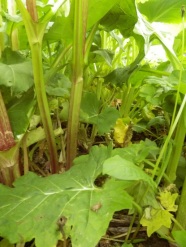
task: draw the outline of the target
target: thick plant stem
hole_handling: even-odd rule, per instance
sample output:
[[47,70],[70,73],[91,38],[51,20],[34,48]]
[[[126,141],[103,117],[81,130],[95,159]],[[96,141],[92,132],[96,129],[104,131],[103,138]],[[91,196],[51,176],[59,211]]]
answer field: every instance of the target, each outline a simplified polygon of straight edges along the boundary
[[41,116],[41,118],[44,128],[47,141],[50,158],[50,165],[52,173],[58,173],[58,160],[56,147],[53,129],[47,98],[46,93],[44,79],[42,63],[42,40],[44,32],[47,22],[42,24],[38,22],[37,16],[35,8],[35,0],[27,1],[28,12],[25,8],[21,0],[16,0],[17,4],[22,15],[31,49],[33,69],[35,88],[36,95],[37,97],[37,101]]
[[37,100],[41,116],[41,117],[45,132],[50,156],[51,170],[53,174],[58,172],[58,162],[57,153],[54,135],[52,123],[47,99],[46,94],[44,81],[42,63],[41,43],[36,43],[31,46],[32,55],[33,67],[35,86],[35,91],[37,96]]
[[85,40],[86,28],[87,16],[88,0],[74,0],[74,27],[73,50],[73,68],[72,85],[70,101],[69,114],[68,122],[67,143],[67,162],[66,169],[68,170],[72,165],[73,161],[76,156],[77,152],[77,141],[79,122],[79,114],[82,95],[83,85],[83,76],[84,54]]
[[[182,191],[179,204],[177,213],[176,218],[176,219],[181,225],[184,229],[185,231],[186,229],[186,212],[185,208],[186,202],[186,177],[185,177],[182,189]],[[174,230],[179,230],[179,228],[175,223],[173,229]]]
[[186,108],[184,108],[184,109],[178,123],[175,137],[174,139],[173,150],[171,154],[169,162],[166,173],[169,178],[171,182],[174,182],[176,178],[176,173],[180,157],[182,150],[185,137],[185,126],[184,121],[186,110]]

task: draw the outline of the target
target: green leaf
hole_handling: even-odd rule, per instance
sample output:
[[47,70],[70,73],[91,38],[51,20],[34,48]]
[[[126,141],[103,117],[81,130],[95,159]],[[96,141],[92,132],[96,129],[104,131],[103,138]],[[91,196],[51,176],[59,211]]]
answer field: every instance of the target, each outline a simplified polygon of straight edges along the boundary
[[147,182],[142,180],[138,180],[140,181],[137,181],[131,186],[127,189],[127,192],[133,197],[135,202],[139,204],[142,208],[144,208],[148,206],[151,206],[155,208],[159,208],[159,204],[157,201],[156,196],[156,192],[153,188],[148,186]]
[[17,144],[10,149],[5,151],[1,151],[0,154],[0,167],[1,171],[7,168],[8,168],[18,165],[18,160],[20,145],[18,142]]
[[98,134],[102,135],[103,134],[110,132],[111,128],[113,128],[115,124],[116,121],[120,116],[119,112],[114,108],[110,107],[107,107],[99,114],[97,122]]
[[[114,54],[107,50],[101,49],[93,51],[93,53],[97,54],[103,58],[103,62],[104,60],[110,67],[112,65],[112,61]],[[95,58],[94,61],[95,63]]]
[[112,156],[118,155],[124,159],[125,159],[134,163],[137,165],[143,162],[145,158],[149,158],[156,159],[157,154],[159,153],[159,149],[156,144],[156,143],[147,139],[145,141],[141,141],[137,144],[131,144],[130,146],[123,148],[117,148],[112,151]]
[[[35,238],[36,247],[49,247],[54,246],[61,237],[57,224],[58,219],[63,216],[68,219],[64,227],[66,234],[71,236],[72,246],[81,247],[95,247],[102,235],[104,235],[114,212],[118,210],[132,208],[132,198],[123,190],[126,185],[126,181],[116,181],[113,179],[107,179],[103,187],[96,187],[94,183],[103,161],[107,152],[104,148],[97,148],[92,151],[91,157],[87,156],[80,157],[80,164],[77,157],[75,164],[69,171],[63,174],[58,174],[43,178],[39,177],[35,174],[31,173],[21,177],[14,183],[14,188],[9,188],[0,184],[0,235],[6,238],[12,243],[18,243],[23,240],[25,242]],[[102,150],[105,154],[100,160],[98,156]],[[82,159],[89,160],[89,162],[84,163]]]
[[[87,25],[89,29],[92,26],[102,18],[114,5],[120,1],[121,0],[101,0],[103,1],[97,0],[89,0],[88,11],[88,21]],[[98,8],[99,6],[99,10],[98,12]]]
[[178,193],[173,193],[172,195],[170,191],[162,191],[161,193],[160,191],[159,199],[161,203],[162,206],[168,211],[176,212],[178,207],[179,206],[175,205],[175,202],[178,196]]
[[[127,0],[125,1],[120,1],[119,4],[115,5],[102,19],[100,23],[103,26],[104,30],[109,31],[109,32],[115,29],[118,29],[124,37],[129,37],[132,35],[134,26],[137,21],[137,16],[136,12],[135,1]],[[122,24],[125,23],[125,25]]]
[[5,239],[4,239],[0,241],[0,247],[14,247],[14,245],[9,243],[9,241]]
[[109,132],[112,127],[113,127],[115,123],[117,118],[119,117],[119,113],[116,109],[111,107],[107,107],[100,112],[101,101],[97,99],[97,97],[95,93],[89,92],[85,92],[83,95],[81,103],[80,120],[83,122],[94,124],[96,125],[98,130],[98,134],[102,135],[103,134]]
[[3,85],[7,87],[11,87],[11,90],[13,94],[19,94],[25,92],[30,88],[32,87],[34,82],[33,78],[32,69],[32,65],[30,61],[26,61],[26,62],[15,64],[11,64],[9,65],[0,63],[0,85]]
[[172,216],[168,211],[161,209],[153,209],[146,208],[145,213],[142,218],[140,222],[142,225],[147,227],[147,234],[149,238],[152,234],[153,233],[158,230],[163,226],[170,228],[171,224],[171,220]]
[[65,75],[61,74],[55,74],[54,78],[51,79],[49,83],[47,83],[46,87],[46,91],[48,95],[52,96],[65,97],[69,97],[70,94],[71,82]]
[[107,174],[113,177],[121,180],[132,181],[139,180],[143,180],[147,182],[152,188],[155,188],[156,186],[154,182],[151,177],[144,172],[141,168],[137,166],[133,163],[132,162],[122,158],[118,155],[115,156],[110,158],[105,161],[103,165],[103,174]]
[[171,232],[179,247],[185,247],[186,245],[186,231],[180,231],[182,230],[178,231],[173,231]]
[[134,247],[132,246],[134,245],[125,243],[120,247]]
[[104,77],[104,82],[108,84],[109,83],[113,84],[117,86],[122,87],[124,83],[127,83],[128,79],[135,68],[131,68],[131,66],[127,66],[126,68],[118,68],[109,73],[108,75]]
[[178,1],[172,0],[167,1],[157,0],[150,0],[146,2],[138,4],[138,7],[141,13],[147,16],[147,17],[150,22],[156,22],[175,23],[180,23],[182,22],[181,17],[181,8],[183,4],[183,1],[181,0],[176,0]]
[[51,42],[55,42],[60,40],[64,40],[66,45],[72,42],[73,32],[73,26],[72,24],[73,22],[70,14],[68,17],[60,16],[56,17],[54,24],[50,27],[48,31],[44,36],[44,41],[46,40]]
[[34,92],[29,90],[28,92],[27,92],[19,99],[16,98],[15,102],[12,105],[8,110],[8,114],[13,132],[15,136],[21,135],[21,134],[25,133],[29,125],[29,119],[33,111],[35,103],[34,96]]

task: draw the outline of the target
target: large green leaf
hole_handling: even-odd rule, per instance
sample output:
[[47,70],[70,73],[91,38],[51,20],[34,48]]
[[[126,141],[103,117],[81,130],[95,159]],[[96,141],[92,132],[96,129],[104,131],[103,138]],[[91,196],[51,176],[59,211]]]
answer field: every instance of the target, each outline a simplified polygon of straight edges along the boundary
[[50,247],[55,245],[57,241],[61,236],[57,224],[58,219],[63,216],[68,218],[64,228],[66,235],[71,235],[72,247],[95,247],[97,243],[106,230],[115,210],[127,209],[132,207],[132,198],[123,190],[126,186],[126,182],[122,181],[117,181],[113,179],[108,179],[105,183],[103,187],[99,187],[95,186],[94,182],[96,178],[100,173],[103,161],[110,154],[106,147],[97,148],[93,148],[90,156],[84,156],[76,159],[75,164],[68,172],[43,178],[37,176],[36,174],[30,173],[18,179],[14,184],[14,188],[9,188],[0,184],[0,235],[6,238],[12,243],[25,242],[35,238],[36,247]]
[[125,1],[121,1],[110,10],[102,19],[100,23],[106,31],[111,31],[115,29],[116,29],[120,30],[121,34],[125,37],[130,37],[132,34],[134,26],[137,21],[137,16],[135,4],[135,1],[131,0],[127,0]]
[[97,0],[89,0],[88,18],[88,28],[92,26],[102,18],[116,3],[120,1],[121,0],[101,0],[103,1]]
[[157,0],[150,0],[146,2],[138,4],[138,7],[141,13],[147,16],[149,21],[152,22],[156,22],[175,23],[181,23],[181,8],[184,3],[184,1],[182,0],[171,0],[167,1]]
[[[58,40],[65,40],[66,45],[67,44],[71,42],[72,42],[73,34],[73,1],[72,1],[70,13],[67,17],[61,16],[56,17],[52,26],[48,31],[44,38],[44,39],[49,40],[52,42],[56,42]],[[91,27],[103,17],[119,0],[102,0],[101,2],[98,0],[89,0],[88,9],[88,18],[87,29],[91,28]],[[98,12],[98,8],[99,6],[99,10]]]

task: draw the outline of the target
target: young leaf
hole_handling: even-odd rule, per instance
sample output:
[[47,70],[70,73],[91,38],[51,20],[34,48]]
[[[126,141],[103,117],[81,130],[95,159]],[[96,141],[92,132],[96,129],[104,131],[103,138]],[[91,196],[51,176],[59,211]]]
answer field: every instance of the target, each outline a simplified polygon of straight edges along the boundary
[[[68,172],[43,178],[37,176],[36,174],[30,173],[18,179],[14,184],[14,189],[0,185],[0,235],[6,238],[12,243],[18,243],[22,241],[26,242],[34,238],[37,247],[50,247],[55,245],[57,241],[61,236],[57,224],[58,219],[63,216],[68,219],[63,230],[69,229],[67,233],[71,236],[72,246],[91,247],[95,247],[97,243],[106,230],[115,210],[127,209],[132,207],[132,199],[123,189],[125,187],[125,181],[116,181],[112,179],[108,179],[105,183],[103,187],[95,187],[94,182],[101,166],[105,156],[100,159],[87,156],[82,156],[90,161],[85,163],[81,161],[78,165],[78,158],[75,164]],[[102,148],[96,148],[91,155],[95,155],[100,153]],[[104,155],[108,152],[104,149]],[[96,207],[99,203],[100,207]]]
[[153,207],[150,211],[146,211],[150,208],[147,208],[143,217],[142,218],[140,222],[143,226],[147,226],[147,235],[150,237],[152,234],[153,233],[158,230],[163,226],[170,228],[171,224],[171,220],[172,216],[167,210],[159,209],[153,209]]
[[173,193],[172,195],[170,191],[162,191],[164,192],[160,192],[159,199],[160,201],[162,206],[168,211],[176,212],[177,211],[177,207],[179,206],[175,205],[175,202],[178,196],[178,193]]

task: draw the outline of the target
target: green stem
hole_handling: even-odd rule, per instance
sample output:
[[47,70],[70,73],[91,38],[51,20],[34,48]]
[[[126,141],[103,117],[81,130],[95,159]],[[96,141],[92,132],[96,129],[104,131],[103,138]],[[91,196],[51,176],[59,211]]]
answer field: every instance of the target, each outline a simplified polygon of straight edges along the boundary
[[45,87],[42,64],[42,48],[40,43],[39,42],[37,43],[32,45],[31,47],[32,57],[33,67],[35,86],[35,90],[37,98],[38,106],[40,111],[41,117],[45,132],[50,156],[51,168],[52,173],[57,173],[59,168],[58,167],[58,159],[55,141],[52,123],[50,115],[50,112],[47,99],[45,88]]
[[22,15],[26,30],[28,38],[29,43],[31,48],[32,60],[34,78],[35,86],[35,91],[36,93],[38,106],[40,111],[41,117],[45,132],[50,156],[51,172],[53,173],[57,173],[58,171],[58,160],[56,147],[51,118],[46,93],[43,73],[42,60],[42,41],[45,28],[47,23],[42,24],[35,22],[31,19],[31,17],[25,8],[21,0],[16,0],[17,4]]
[[[4,34],[2,30],[0,33],[0,57],[1,59],[2,52],[4,49]],[[0,1],[0,29],[4,28],[3,27],[3,22],[1,13],[2,9],[2,5],[1,0]]]
[[186,95],[185,95],[181,105],[174,122],[171,127],[167,137],[164,144],[162,148],[159,156],[156,163],[153,171],[152,176],[154,178],[156,174],[159,167],[159,165],[167,149],[167,147],[169,143],[173,133],[177,125],[181,115],[186,103]]
[[174,137],[173,149],[170,158],[166,173],[169,178],[171,182],[174,182],[176,178],[176,173],[180,157],[182,150],[185,137],[185,129],[184,120],[186,111],[186,108],[185,107],[178,123],[175,138]]
[[[176,218],[177,222],[181,225],[182,229],[186,230],[186,212],[185,208],[186,202],[186,177],[185,177],[183,185],[181,194],[179,204],[177,213]],[[173,230],[180,230],[180,226],[178,224],[174,224]]]
[[73,161],[76,156],[77,152],[77,140],[78,136],[79,118],[79,114],[82,95],[83,85],[83,67],[85,42],[86,26],[87,19],[88,1],[86,0],[74,0],[74,28],[73,51],[73,70],[72,85],[70,101],[69,110],[68,126],[67,135],[67,163],[66,167],[67,171],[72,165]]

